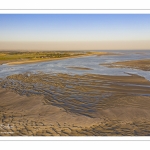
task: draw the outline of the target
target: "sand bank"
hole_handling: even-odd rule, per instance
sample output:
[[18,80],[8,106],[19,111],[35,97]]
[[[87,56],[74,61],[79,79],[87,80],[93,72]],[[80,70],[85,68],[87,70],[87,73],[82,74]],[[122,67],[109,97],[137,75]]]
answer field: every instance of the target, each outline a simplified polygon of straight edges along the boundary
[[127,61],[117,62],[109,64],[104,64],[105,66],[110,67],[126,68],[128,68],[139,69],[145,71],[150,71],[150,59],[144,59],[142,60],[135,60]]
[[66,67],[70,69],[81,70],[93,70],[90,68],[83,67],[79,67],[69,66],[71,67]]
[[41,135],[47,136],[58,135],[65,136],[70,135],[79,136],[96,135],[100,136],[109,135],[109,136],[116,135],[150,135],[150,89],[150,82],[142,77],[136,75],[126,76],[120,76],[88,75],[75,75],[73,76],[65,74],[27,74],[12,75],[8,77],[0,82],[1,87],[0,90],[1,123],[1,131],[0,135]]

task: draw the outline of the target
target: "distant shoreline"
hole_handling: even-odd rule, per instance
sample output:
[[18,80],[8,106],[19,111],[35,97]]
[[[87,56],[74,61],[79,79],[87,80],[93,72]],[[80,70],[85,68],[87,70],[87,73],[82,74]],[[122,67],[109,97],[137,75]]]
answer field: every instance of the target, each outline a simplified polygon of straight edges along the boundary
[[[11,61],[13,60],[0,61],[0,65],[4,64],[11,65],[27,64],[28,64],[40,62],[53,61],[57,60],[61,60],[71,58],[76,58],[88,56],[97,55],[99,56],[104,55],[113,55],[111,54],[115,55],[113,53],[105,52],[88,52],[84,54],[74,54],[66,57],[54,58],[47,58],[39,59],[31,60],[33,59],[25,60],[21,60],[21,61],[19,60],[15,60]],[[69,52],[70,54],[75,52]],[[44,53],[46,53],[45,51]]]

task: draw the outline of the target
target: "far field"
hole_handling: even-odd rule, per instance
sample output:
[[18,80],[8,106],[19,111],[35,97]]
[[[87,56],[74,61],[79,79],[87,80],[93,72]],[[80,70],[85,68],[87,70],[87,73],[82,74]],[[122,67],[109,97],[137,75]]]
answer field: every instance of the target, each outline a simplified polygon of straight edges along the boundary
[[10,52],[11,51],[7,52],[0,52],[0,64],[2,64],[6,63],[15,65],[18,64],[31,63],[43,61],[47,61],[60,59],[73,57],[84,56],[97,54],[95,55],[104,55],[108,53],[106,52],[89,52],[81,51],[83,52],[75,51],[51,51],[35,52],[20,52],[14,51]]
[[0,52],[0,64],[10,62],[14,62],[18,61],[16,62],[29,61],[39,61],[43,60],[42,61],[50,59],[59,58],[66,57],[77,56],[82,55],[85,53],[73,52]]

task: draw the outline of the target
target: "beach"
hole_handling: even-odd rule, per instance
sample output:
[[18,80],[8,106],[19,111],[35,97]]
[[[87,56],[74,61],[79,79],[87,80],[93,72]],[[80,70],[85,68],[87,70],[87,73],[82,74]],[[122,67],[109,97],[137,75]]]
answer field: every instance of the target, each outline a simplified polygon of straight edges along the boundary
[[36,136],[121,136],[150,135],[149,129],[150,121],[150,82],[144,78],[136,75],[120,76],[92,75],[94,74],[80,75],[56,74],[47,74],[41,73],[37,74],[27,73],[25,74],[18,74],[9,76],[0,82],[1,87],[0,92],[1,97],[0,101],[1,111],[1,131],[0,135],[5,136],[31,135]]
[[[47,60],[39,60],[32,63],[28,60],[24,61],[7,60],[7,63],[0,65],[0,115],[1,119],[0,128],[0,135],[3,136],[146,136],[150,135],[150,78],[148,70],[149,56],[148,52],[142,53],[132,52],[130,56],[128,53],[106,52],[88,52],[81,55],[81,52],[73,53],[67,53],[68,57],[64,57],[67,54],[63,52],[59,54],[62,58],[52,58],[53,61]],[[45,56],[49,55],[58,56],[59,53],[45,53],[36,53],[36,55]],[[28,55],[24,53],[14,53],[15,59],[20,55],[27,57]],[[34,52],[31,56],[35,56]]]

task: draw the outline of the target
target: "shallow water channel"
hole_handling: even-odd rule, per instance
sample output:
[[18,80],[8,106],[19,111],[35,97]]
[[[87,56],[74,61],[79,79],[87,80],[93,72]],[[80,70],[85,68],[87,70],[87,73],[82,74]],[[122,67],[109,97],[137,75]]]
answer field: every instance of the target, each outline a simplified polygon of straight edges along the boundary
[[[111,63],[121,61],[132,60],[145,59],[149,59],[150,57],[150,51],[110,51],[118,54],[120,55],[114,55],[92,56],[76,58],[71,58],[64,60],[60,60],[45,62],[40,62],[32,64],[9,65],[6,64],[0,65],[0,78],[4,78],[10,75],[24,73],[26,72],[37,73],[41,72],[46,73],[58,73],[77,74],[93,74],[110,75],[121,76],[119,75],[128,76],[128,73],[135,74],[145,77],[148,80],[150,80],[150,71],[144,71],[136,69],[128,68],[109,68],[105,66],[104,66],[100,64]],[[76,68],[81,68],[79,69]]]

